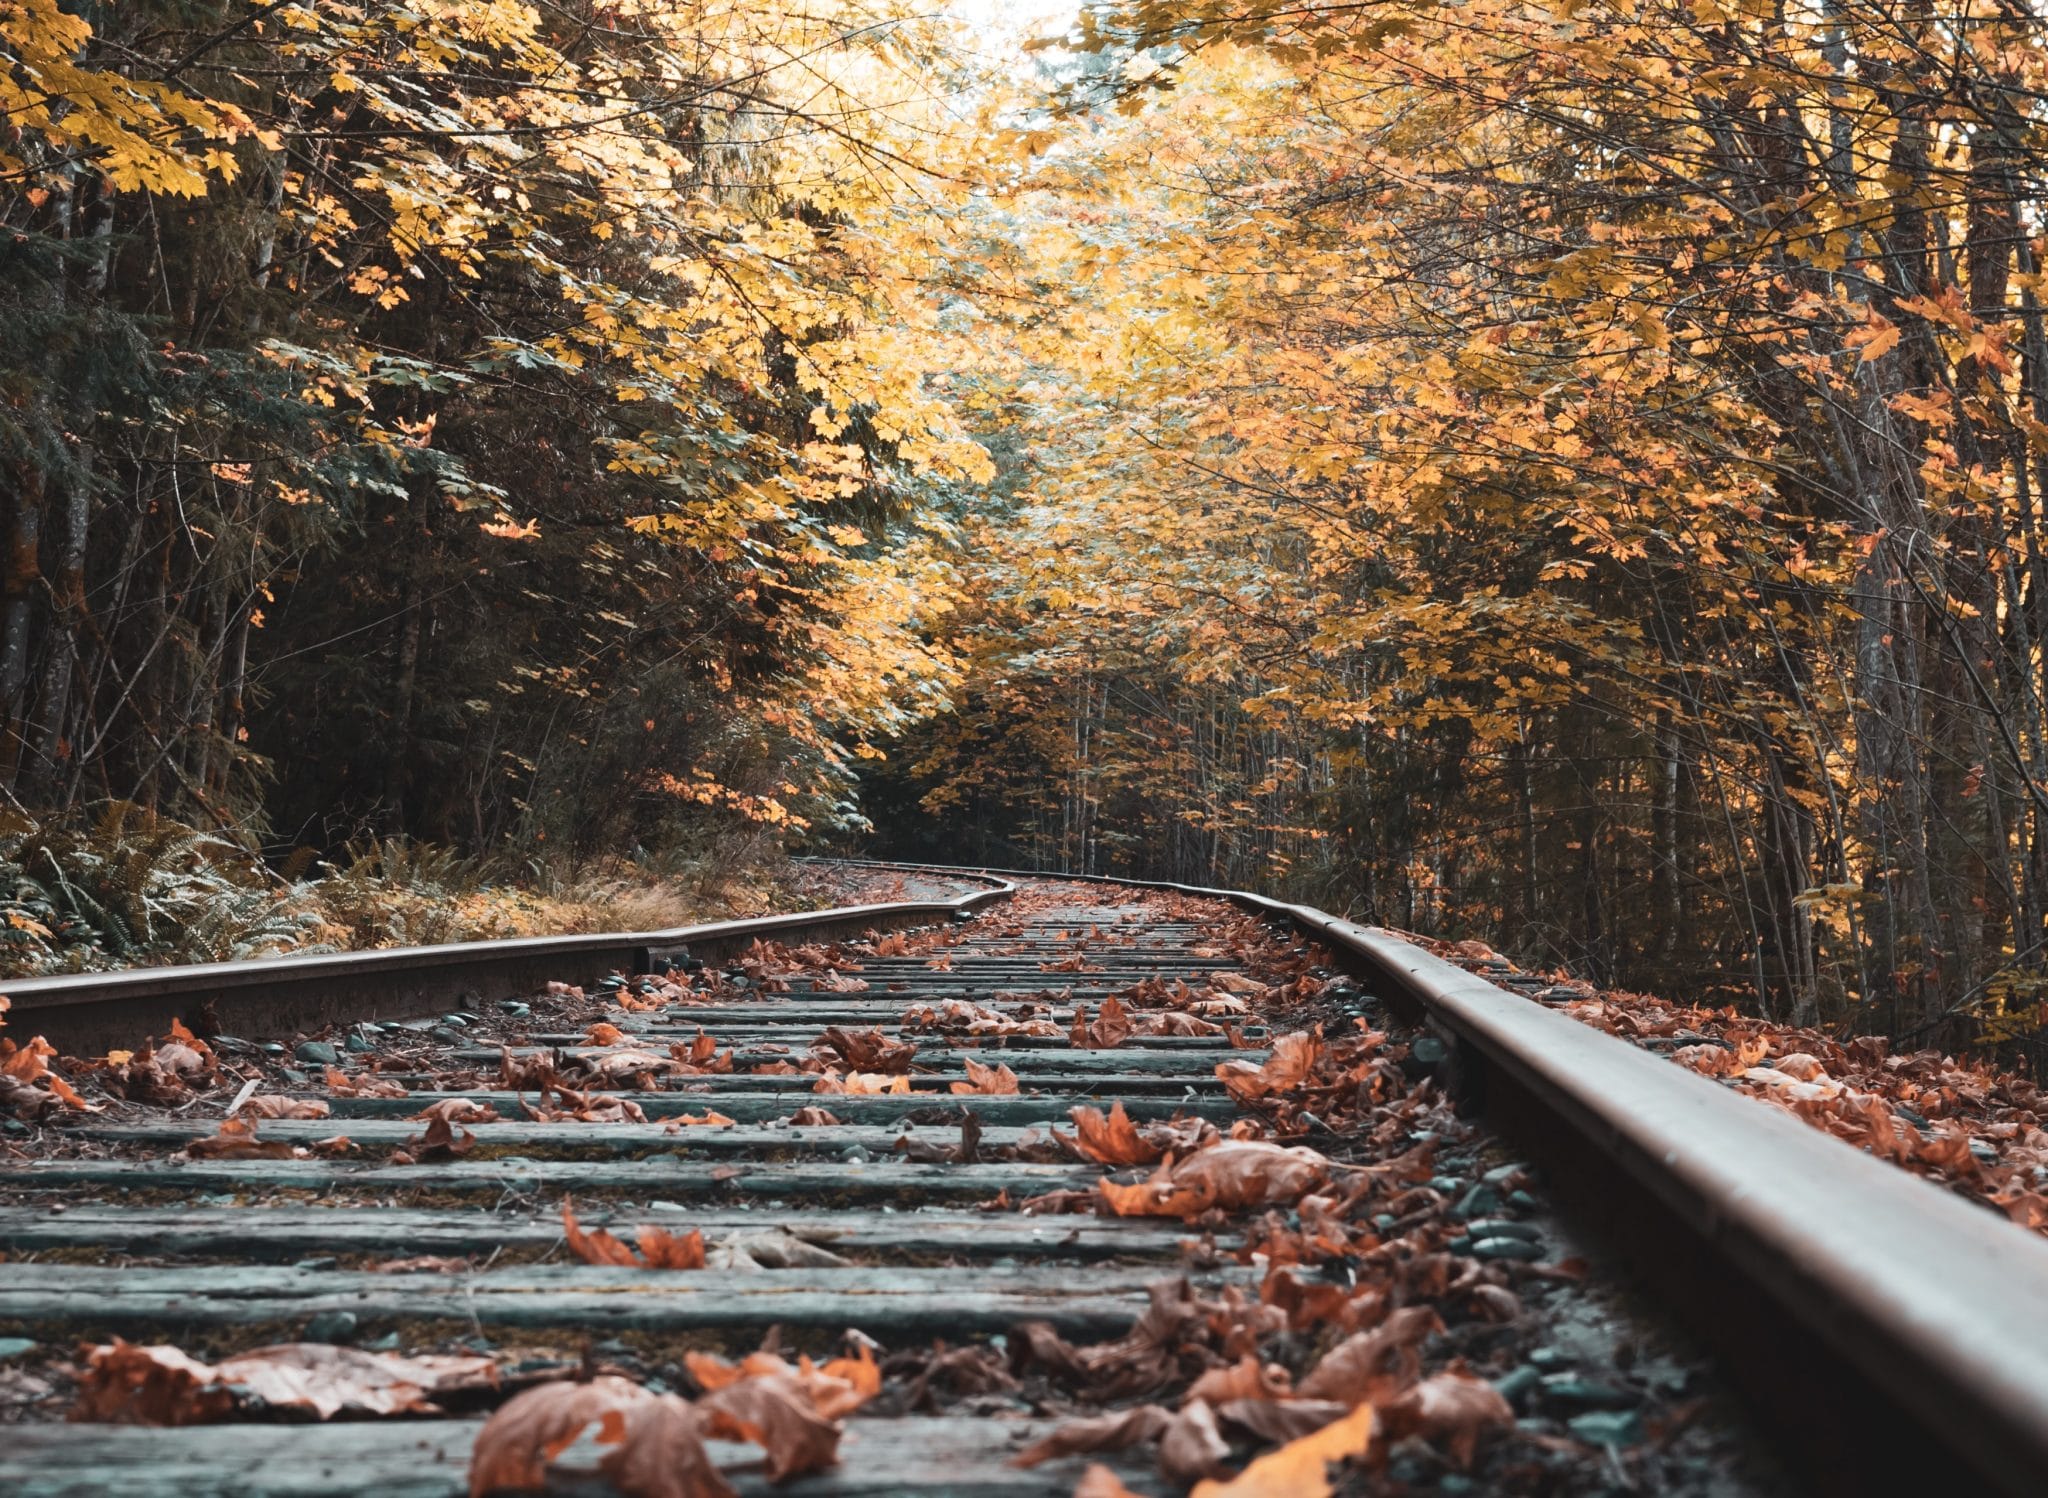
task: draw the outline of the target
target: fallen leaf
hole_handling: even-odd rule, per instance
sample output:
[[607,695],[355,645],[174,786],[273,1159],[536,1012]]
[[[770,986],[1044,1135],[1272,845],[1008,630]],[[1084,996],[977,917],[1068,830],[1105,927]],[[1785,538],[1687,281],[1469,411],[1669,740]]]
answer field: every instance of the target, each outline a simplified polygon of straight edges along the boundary
[[1219,1418],[1269,1442],[1286,1443],[1320,1430],[1349,1413],[1349,1406],[1337,1401],[1286,1398],[1282,1399],[1243,1399],[1229,1401],[1216,1407]]
[[500,1118],[493,1107],[465,1097],[441,1099],[414,1115],[415,1119],[431,1121],[440,1120],[450,1125],[495,1122]]
[[586,1031],[582,1042],[588,1045],[605,1046],[622,1044],[625,1039],[624,1033],[616,1026],[608,1022],[598,1022],[591,1025]]
[[367,1267],[373,1273],[452,1273],[465,1272],[473,1266],[468,1258],[427,1255],[370,1263]]
[[393,1163],[419,1163],[423,1161],[443,1161],[459,1158],[475,1147],[476,1137],[466,1130],[451,1124],[446,1116],[429,1117],[427,1128],[422,1135],[409,1137],[403,1146],[393,1152]]
[[705,1250],[701,1231],[694,1230],[680,1237],[654,1226],[642,1226],[634,1235],[640,1254],[605,1229],[583,1230],[574,1215],[571,1200],[565,1196],[562,1207],[563,1234],[572,1253],[585,1262],[593,1265],[656,1269],[689,1270],[705,1268]]
[[1221,1139],[1175,1163],[1170,1156],[1147,1181],[1126,1186],[1105,1178],[1097,1184],[1099,1194],[1114,1216],[1193,1216],[1210,1209],[1240,1210],[1272,1204],[1292,1205],[1328,1179],[1328,1160],[1306,1147],[1283,1147],[1262,1141]]
[[878,1028],[854,1032],[836,1026],[826,1027],[817,1045],[837,1054],[844,1065],[853,1070],[893,1074],[907,1071],[918,1049],[915,1044],[889,1041]]
[[703,1444],[707,1422],[705,1416],[688,1401],[671,1394],[661,1394],[628,1405],[622,1413],[623,1433],[616,1449],[600,1460],[600,1471],[625,1498],[734,1498],[734,1490],[714,1465]]
[[1414,1434],[1442,1444],[1454,1465],[1461,1470],[1469,1470],[1479,1436],[1487,1429],[1513,1425],[1516,1415],[1506,1399],[1489,1382],[1466,1374],[1442,1373],[1422,1381],[1379,1409],[1381,1421],[1389,1442]]
[[1227,1482],[1202,1481],[1193,1488],[1189,1498],[1329,1498],[1334,1491],[1327,1471],[1331,1463],[1364,1457],[1370,1447],[1374,1432],[1374,1411],[1363,1404],[1347,1416],[1254,1460],[1235,1478]]
[[702,1449],[704,1418],[690,1403],[672,1395],[654,1396],[623,1378],[602,1374],[586,1383],[556,1382],[526,1390],[502,1406],[480,1430],[473,1445],[469,1477],[470,1498],[504,1490],[533,1491],[546,1487],[548,1465],[595,1423],[597,1443],[616,1448],[600,1460],[600,1470],[626,1498],[733,1498],[733,1492]]
[[1186,1403],[1160,1434],[1158,1458],[1161,1474],[1178,1485],[1209,1477],[1230,1459],[1231,1448],[1218,1429],[1214,1412],[1206,1402],[1198,1399]]
[[695,1407],[707,1417],[711,1433],[752,1442],[764,1449],[768,1479],[778,1482],[795,1475],[828,1467],[836,1461],[841,1426],[821,1414],[810,1392],[796,1374],[777,1373],[743,1378],[706,1394]]
[[777,1354],[761,1350],[748,1355],[736,1364],[709,1353],[685,1352],[684,1363],[693,1378],[708,1392],[717,1392],[749,1379],[786,1379],[801,1387],[815,1412],[827,1421],[848,1415],[881,1391],[881,1371],[865,1344],[855,1356],[832,1359],[820,1366],[804,1355],[794,1367]]
[[1134,1029],[1128,1012],[1114,994],[1103,999],[1097,1020],[1088,1029],[1091,1047],[1114,1048],[1132,1035]]
[[726,1269],[779,1269],[797,1267],[845,1267],[850,1261],[778,1227],[742,1231],[719,1241],[709,1252],[708,1267]]
[[222,1120],[215,1135],[189,1140],[182,1151],[186,1157],[196,1159],[291,1159],[299,1157],[300,1152],[287,1142],[261,1140],[254,1119],[229,1118]]
[[858,1072],[851,1072],[842,1077],[837,1071],[829,1070],[820,1076],[813,1089],[814,1093],[858,1095],[905,1094],[912,1092],[908,1075],[864,1075]]
[[1010,1459],[1010,1466],[1030,1467],[1048,1460],[1084,1452],[1119,1449],[1155,1439],[1174,1421],[1173,1412],[1152,1403],[1123,1410],[1067,1421]]
[[1017,1077],[1005,1063],[992,1068],[981,1064],[970,1058],[964,1061],[968,1077],[967,1082],[954,1082],[949,1085],[954,1095],[1017,1095],[1020,1089]]
[[1209,977],[1209,986],[1234,995],[1259,995],[1268,991],[1269,986],[1240,973],[1226,972]]
[[323,1100],[295,1098],[271,1094],[256,1094],[245,1100],[238,1112],[257,1117],[277,1119],[316,1119],[328,1117],[331,1111],[330,1105]]
[[709,1109],[702,1115],[682,1113],[671,1119],[668,1126],[671,1132],[682,1127],[729,1126],[737,1124],[736,1120],[713,1109]]
[[408,1089],[389,1079],[367,1076],[353,1078],[335,1066],[329,1065],[325,1069],[324,1082],[330,1091],[338,1096],[403,1097],[408,1096]]
[[1184,1397],[1184,1403],[1199,1399],[1219,1408],[1231,1401],[1283,1399],[1290,1395],[1290,1379],[1284,1365],[1263,1363],[1256,1354],[1247,1352],[1236,1364],[1208,1370],[1195,1380]]
[[1300,1382],[1296,1391],[1304,1399],[1328,1399],[1354,1406],[1364,1403],[1378,1404],[1393,1399],[1413,1385],[1420,1372],[1420,1343],[1443,1325],[1433,1309],[1420,1305],[1403,1307],[1392,1312],[1379,1326],[1354,1334],[1332,1348]]
[[798,1109],[788,1117],[788,1121],[791,1126],[808,1127],[840,1126],[843,1121],[822,1107],[806,1106]]
[[1120,1100],[1106,1117],[1098,1108],[1077,1105],[1069,1111],[1076,1128],[1076,1145],[1086,1157],[1098,1163],[1114,1166],[1149,1165],[1161,1160],[1164,1150],[1141,1137],[1126,1112]]
[[1218,1064],[1214,1072],[1233,1097],[1241,1102],[1249,1102],[1297,1087],[1310,1076],[1322,1052],[1322,1042],[1318,1036],[1301,1031],[1277,1038],[1267,1061],[1258,1065],[1243,1061],[1227,1061]]
[[367,1414],[439,1413],[431,1397],[455,1391],[497,1387],[496,1363],[490,1356],[427,1356],[411,1358],[325,1344],[295,1343],[262,1348],[208,1366],[173,1347],[131,1345],[120,1340],[90,1350],[73,1419],[151,1425],[189,1425],[223,1419],[244,1405],[309,1411],[322,1420],[344,1411]]

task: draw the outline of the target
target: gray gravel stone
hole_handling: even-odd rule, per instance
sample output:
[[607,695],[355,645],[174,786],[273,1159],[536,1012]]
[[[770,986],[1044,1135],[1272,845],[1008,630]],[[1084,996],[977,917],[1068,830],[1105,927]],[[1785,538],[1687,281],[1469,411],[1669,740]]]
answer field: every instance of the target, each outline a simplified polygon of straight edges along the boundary
[[347,1345],[355,1339],[359,1323],[355,1313],[337,1310],[319,1313],[307,1322],[302,1335],[305,1342]]

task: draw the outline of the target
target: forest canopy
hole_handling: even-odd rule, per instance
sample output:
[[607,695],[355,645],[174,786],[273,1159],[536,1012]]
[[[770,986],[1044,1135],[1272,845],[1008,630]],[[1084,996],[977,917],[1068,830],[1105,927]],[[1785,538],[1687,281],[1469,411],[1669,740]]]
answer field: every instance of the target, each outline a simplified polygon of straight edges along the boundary
[[1472,935],[1607,984],[1716,996],[1803,1023],[2009,1041],[2041,1028],[2048,929],[2047,331],[2041,315],[2048,36],[2026,4],[1508,3],[1243,4],[1142,0],[1052,9],[1028,51],[982,7],[953,17],[904,3],[70,3],[0,0],[0,525],[0,786],[38,816],[132,800],[278,853],[390,832],[464,848],[595,848],[732,838],[1263,887],[1399,926]]

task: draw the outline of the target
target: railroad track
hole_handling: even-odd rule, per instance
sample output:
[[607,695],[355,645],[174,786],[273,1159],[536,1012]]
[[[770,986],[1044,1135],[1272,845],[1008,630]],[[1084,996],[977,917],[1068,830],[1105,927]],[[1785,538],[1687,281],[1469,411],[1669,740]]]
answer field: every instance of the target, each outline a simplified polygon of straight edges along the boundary
[[[1809,1487],[1882,1491],[1944,1475],[2023,1492],[2048,1465],[2048,1272],[2039,1243],[1924,1184],[1399,943],[1316,912],[1222,892],[983,875],[975,894],[648,935],[482,945],[456,957],[389,953],[237,968],[227,994],[242,1037],[223,1041],[218,974],[39,982],[14,1017],[73,1042],[127,1023],[213,1019],[217,1066],[182,1101],[126,1106],[15,1137],[0,1188],[0,1490],[24,1493],[459,1494],[488,1411],[517,1390],[597,1373],[658,1393],[712,1388],[721,1364],[764,1349],[826,1362],[860,1392],[831,1460],[772,1488],[759,1451],[714,1423],[708,1455],[740,1492],[1067,1494],[1092,1460],[1137,1492],[1177,1491],[1300,1430],[1266,1411],[1189,1426],[1189,1386],[1255,1348],[1309,1389],[1324,1358],[1404,1306],[1434,1323],[1402,1380],[1386,1384],[1371,1491],[1576,1491],[1615,1479],[1645,1491],[1769,1491],[1778,1479],[1754,1449],[1696,1354],[1600,1283],[1619,1268],[1687,1310],[1792,1433],[1782,1448]],[[53,1420],[80,1400],[95,1414],[136,1412],[74,1349],[119,1338],[218,1362],[259,1346],[312,1343],[398,1358],[469,1359],[431,1417],[309,1424],[242,1398],[222,1421],[178,1428]],[[1104,1216],[1099,1204],[1156,1176],[1053,1136],[1112,1104],[1183,1158],[1233,1131],[1272,1151],[1253,1175],[1286,1174],[1282,1151],[1313,1151],[1315,1186],[1262,1197],[1256,1184],[1187,1214]],[[1320,1028],[1346,1082],[1280,1105],[1218,1075],[1264,1073],[1278,1040]],[[583,1262],[565,1247],[565,1201],[579,1232],[700,1234],[705,1268]],[[1127,1447],[1016,1461],[1075,1420],[1152,1403],[1178,1424]],[[209,1152],[244,1077],[263,1095],[325,1103],[325,1117],[259,1121],[260,1159]],[[260,966],[286,1025],[383,1015],[327,1052],[266,1053]],[[1469,1393],[1466,1426],[1429,1419],[1409,1387],[1425,1372],[1435,1390]],[[709,960],[679,985],[602,974]],[[1001,1017],[996,1037],[948,1027],[948,1005]],[[521,1115],[548,1070],[569,1079],[540,1119]],[[1318,1228],[1326,1200],[1343,1199],[1355,1225]],[[440,1131],[422,1111],[497,1114]],[[1102,1033],[1106,1002],[1141,1033]],[[1484,1106],[1503,1134],[1452,1116]],[[453,992],[464,1014],[418,1015]],[[605,1070],[636,1051],[656,1066]]]

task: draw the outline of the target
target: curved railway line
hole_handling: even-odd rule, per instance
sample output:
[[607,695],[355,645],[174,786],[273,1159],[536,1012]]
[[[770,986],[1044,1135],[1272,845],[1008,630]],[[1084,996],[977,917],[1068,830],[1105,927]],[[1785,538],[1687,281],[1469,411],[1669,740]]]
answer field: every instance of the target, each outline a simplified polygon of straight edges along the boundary
[[[460,1494],[485,1412],[513,1387],[606,1365],[657,1388],[674,1385],[679,1351],[875,1356],[887,1378],[846,1424],[835,1464],[770,1488],[753,1447],[713,1441],[709,1452],[740,1492],[1069,1494],[1089,1457],[1012,1462],[1087,1401],[1073,1367],[1116,1367],[1163,1325],[1273,1309],[1271,1262],[1231,1251],[1270,1227],[1262,1204],[1201,1218],[1018,1212],[1027,1197],[1071,1206],[1117,1172],[1050,1141],[1077,1108],[1121,1106],[1141,1130],[1257,1122],[1219,1078],[1218,1062],[1260,1067],[1281,1034],[1384,1028],[1383,1072],[1417,1091],[1360,1101],[1352,1123],[1291,1114],[1285,1143],[1317,1149],[1365,1223],[1346,1251],[1287,1280],[1295,1290],[1413,1268],[1418,1241],[1450,1268],[1451,1290],[1395,1279],[1443,1320],[1423,1359],[1493,1383],[1522,1425],[1487,1431],[1475,1469],[1412,1442],[1346,1492],[1766,1491],[2042,1491],[2048,1470],[2048,1245],[1970,1203],[1406,943],[1321,912],[1228,891],[933,868],[967,893],[663,932],[492,943],[13,983],[9,1035],[45,1034],[68,1056],[130,1047],[179,1023],[211,1038],[228,1082],[180,1106],[124,1106],[10,1137],[0,1169],[0,1330],[46,1354],[121,1337],[209,1357],[299,1339],[407,1354],[489,1355],[499,1387],[457,1392],[437,1417],[317,1423],[251,1417],[177,1429],[50,1419],[58,1400],[23,1396],[0,1429],[0,1491],[25,1494]],[[702,1059],[702,1035],[731,1070],[663,1069],[622,1123],[520,1117],[528,1067],[600,1068],[621,1046]],[[1679,1438],[1700,1391],[1660,1326],[1639,1337],[1622,1322],[1669,1312],[1714,1352],[1772,1453],[1747,1475],[1748,1429]],[[1249,994],[1230,1034],[1168,1032],[1076,1045],[1112,994]],[[713,1250],[708,1268],[582,1264],[563,1252],[563,1202],[585,1223],[698,1231]],[[917,1045],[901,1093],[817,1093],[818,1075],[784,1066],[828,1037],[872,1031],[882,1046]],[[328,1105],[326,1118],[262,1120],[257,1133],[289,1158],[199,1157],[240,1078]],[[288,1052],[298,1036],[368,1021],[336,1072],[405,1090],[320,1085],[323,1051]],[[499,1115],[436,1150],[420,1111],[459,1096]],[[906,1011],[998,1010],[1017,1028],[996,1039],[906,1023]],[[1096,1456],[1139,1492],[1185,1491],[1136,1446]],[[1305,1369],[1328,1342],[1310,1307],[1280,1337]],[[972,1064],[1013,1073],[1016,1093],[951,1095]],[[1425,1181],[1397,1174],[1421,1142],[1436,1153]],[[1597,1362],[1620,1341],[1615,1368],[1571,1369],[1557,1349]],[[683,988],[626,977],[702,967]],[[1230,1466],[1261,1447],[1226,1426]],[[1589,1248],[1595,1284],[1556,1261]],[[758,942],[812,952],[793,970]],[[315,1148],[340,1133],[352,1149],[339,1159]]]

